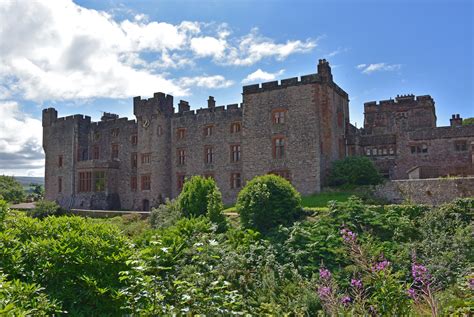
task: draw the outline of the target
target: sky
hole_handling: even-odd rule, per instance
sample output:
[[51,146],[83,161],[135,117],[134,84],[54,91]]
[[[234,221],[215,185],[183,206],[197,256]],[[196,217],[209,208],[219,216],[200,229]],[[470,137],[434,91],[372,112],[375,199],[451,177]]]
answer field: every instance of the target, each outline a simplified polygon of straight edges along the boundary
[[350,95],[350,121],[359,127],[363,125],[363,102],[393,98],[400,94],[431,95],[435,100],[438,126],[449,125],[450,114],[459,113],[463,118],[474,117],[474,67],[473,63],[474,9],[472,0],[298,0],[288,1],[266,0],[255,1],[219,0],[180,1],[122,0],[0,0],[0,174],[23,176],[44,176],[44,154],[42,148],[41,110],[53,106],[63,116],[80,113],[90,115],[93,120],[99,120],[103,110],[132,118],[132,100],[134,96],[151,97],[155,91],[173,94],[175,105],[182,99],[189,101],[192,109],[206,107],[208,96],[214,96],[218,105],[241,103],[242,85],[282,79],[315,73],[318,59],[325,58],[331,64],[334,81]]

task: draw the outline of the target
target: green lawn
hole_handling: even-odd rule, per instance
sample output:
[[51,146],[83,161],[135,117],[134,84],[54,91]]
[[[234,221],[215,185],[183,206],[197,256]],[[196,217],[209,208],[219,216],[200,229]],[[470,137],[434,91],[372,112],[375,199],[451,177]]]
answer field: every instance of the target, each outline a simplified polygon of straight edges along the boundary
[[332,200],[343,202],[347,201],[350,196],[355,194],[351,192],[338,192],[332,191],[330,192],[322,192],[320,193],[302,197],[302,201],[303,207],[327,207],[328,202]]

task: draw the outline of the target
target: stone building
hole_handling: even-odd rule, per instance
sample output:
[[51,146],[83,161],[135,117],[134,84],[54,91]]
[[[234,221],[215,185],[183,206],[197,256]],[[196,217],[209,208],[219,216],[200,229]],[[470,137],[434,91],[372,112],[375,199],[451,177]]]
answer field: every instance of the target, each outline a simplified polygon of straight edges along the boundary
[[181,100],[175,112],[172,96],[157,92],[151,99],[133,98],[135,121],[105,112],[100,122],[91,122],[91,117],[80,115],[59,118],[56,110],[52,108],[43,110],[43,145],[46,157],[45,176],[46,199],[58,201],[65,208],[146,210],[178,195],[186,178],[196,174],[214,178],[222,193],[224,202],[229,203],[234,201],[241,187],[254,176],[270,173],[278,174],[290,180],[299,192],[306,194],[319,192],[331,162],[346,156],[346,138],[349,126],[348,94],[334,83],[329,64],[324,58],[317,64],[317,73],[309,75],[243,87],[243,99],[240,105],[217,106],[213,97],[209,97],[207,107],[192,111],[188,102]]
[[351,133],[347,136],[348,153],[352,155],[365,155],[373,159],[381,172],[391,179],[426,178],[433,178],[447,176],[461,176],[474,175],[474,125],[462,126],[462,119],[459,114],[453,115],[449,127],[436,127],[435,101],[429,96],[402,95],[393,99],[377,102],[368,102],[364,104],[364,128],[358,130],[353,127],[350,128]]

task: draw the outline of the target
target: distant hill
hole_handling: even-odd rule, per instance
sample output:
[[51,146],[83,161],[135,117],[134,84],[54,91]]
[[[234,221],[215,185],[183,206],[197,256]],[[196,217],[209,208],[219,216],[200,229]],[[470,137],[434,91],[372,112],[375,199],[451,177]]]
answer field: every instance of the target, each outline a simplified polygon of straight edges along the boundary
[[29,187],[30,184],[37,184],[45,186],[44,185],[44,177],[36,177],[18,176],[14,176],[15,179],[19,182],[20,182],[23,187]]

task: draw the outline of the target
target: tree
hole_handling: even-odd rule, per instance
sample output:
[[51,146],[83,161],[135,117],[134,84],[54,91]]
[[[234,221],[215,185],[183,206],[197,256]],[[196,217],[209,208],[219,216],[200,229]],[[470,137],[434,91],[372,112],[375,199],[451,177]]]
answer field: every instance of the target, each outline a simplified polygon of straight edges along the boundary
[[377,169],[374,164],[369,158],[362,156],[350,156],[340,160],[333,162],[329,178],[329,184],[335,186],[348,184],[349,185],[374,185],[380,183],[382,179]]
[[256,177],[249,182],[241,191],[238,196],[236,208],[240,214],[240,219],[243,226],[249,228],[256,229],[264,233],[279,225],[289,225],[300,216],[302,210],[301,203],[301,196],[291,184],[285,179],[279,176],[273,175],[265,175]]
[[474,117],[470,117],[470,118],[463,119],[462,125],[474,125]]
[[25,194],[22,185],[16,180],[12,176],[0,175],[0,196],[8,202],[17,203],[22,202],[25,198]]

